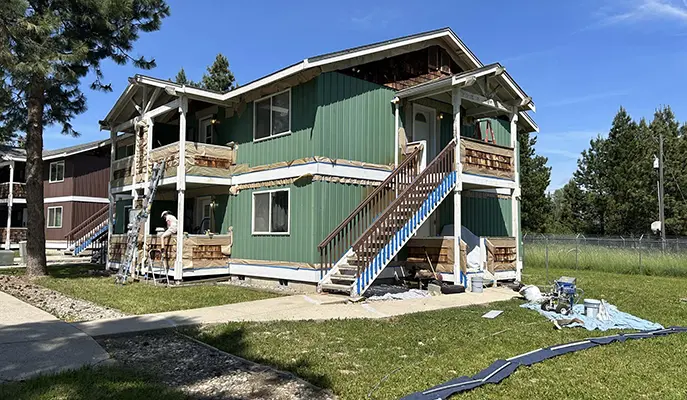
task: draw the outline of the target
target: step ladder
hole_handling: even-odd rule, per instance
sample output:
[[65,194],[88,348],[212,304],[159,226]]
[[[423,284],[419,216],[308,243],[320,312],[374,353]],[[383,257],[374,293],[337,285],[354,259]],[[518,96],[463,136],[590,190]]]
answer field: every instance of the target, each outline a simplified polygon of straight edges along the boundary
[[[477,135],[479,139],[484,141],[484,142],[492,144],[496,144],[496,140],[493,131],[491,120],[484,121],[476,121]],[[482,122],[486,122],[486,128],[483,136],[481,125]]]
[[138,238],[141,228],[145,223],[149,216],[152,203],[155,197],[156,191],[161,181],[165,166],[165,159],[159,163],[155,163],[152,168],[151,178],[149,182],[149,186],[148,195],[143,197],[142,210],[138,213],[128,229],[127,236],[127,243],[124,257],[121,262],[115,280],[115,284],[125,284],[128,278],[131,273],[133,260],[135,254],[138,246]]

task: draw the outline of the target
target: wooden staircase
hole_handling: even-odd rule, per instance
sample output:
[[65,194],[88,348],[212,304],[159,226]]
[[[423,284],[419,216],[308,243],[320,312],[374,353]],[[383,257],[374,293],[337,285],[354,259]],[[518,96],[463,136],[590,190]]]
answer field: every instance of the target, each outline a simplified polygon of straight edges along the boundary
[[77,256],[85,250],[89,248],[94,250],[106,246],[106,241],[108,229],[108,217],[109,205],[106,205],[65,235],[68,245],[67,249],[72,255]]
[[[415,175],[407,172],[403,173],[400,168],[409,168],[403,162],[379,189],[389,180],[399,180],[398,175],[403,174],[403,187],[397,193],[392,191],[393,199],[381,212],[373,214],[373,218],[363,219],[362,222],[369,221],[363,230],[360,222],[354,229],[350,229],[349,222],[358,219],[357,212],[359,207],[319,245],[322,261],[321,268],[322,278],[318,287],[324,291],[346,292],[353,296],[361,296],[391,260],[432,214],[455,186],[457,179],[455,169],[456,143],[454,139],[442,151],[423,171]],[[337,245],[333,242],[332,238],[338,238]],[[373,192],[361,205],[367,203]]]

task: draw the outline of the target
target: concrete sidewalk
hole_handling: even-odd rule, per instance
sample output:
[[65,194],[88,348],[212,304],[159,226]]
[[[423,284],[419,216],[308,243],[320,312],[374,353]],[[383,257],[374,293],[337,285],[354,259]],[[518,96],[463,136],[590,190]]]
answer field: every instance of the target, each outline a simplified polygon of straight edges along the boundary
[[178,311],[75,323],[72,325],[89,335],[95,337],[201,324],[248,321],[258,322],[288,320],[372,319],[381,318],[426,311],[485,304],[492,302],[509,300],[517,296],[516,292],[506,288],[488,288],[482,294],[466,293],[408,300],[371,302],[351,304],[344,304],[338,296],[324,295],[300,295],[274,298],[242,303],[196,309]]
[[0,360],[0,382],[26,379],[38,374],[59,372],[63,370],[79,368],[86,365],[93,365],[109,359],[108,354],[90,337],[73,326],[56,318],[50,314],[23,302],[3,292],[0,292]]

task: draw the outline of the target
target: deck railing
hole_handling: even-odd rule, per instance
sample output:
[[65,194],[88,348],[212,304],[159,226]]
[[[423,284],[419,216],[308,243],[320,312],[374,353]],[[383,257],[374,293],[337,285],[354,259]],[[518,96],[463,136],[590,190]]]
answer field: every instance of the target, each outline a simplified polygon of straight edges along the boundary
[[387,178],[368,195],[318,246],[321,258],[321,270],[327,271],[350,249],[352,245],[377,217],[394,199],[397,193],[403,192],[418,174],[420,166],[422,147],[417,145],[412,151]]
[[[68,249],[72,249],[77,253],[84,249],[79,248],[81,247],[86,247],[94,243],[92,240],[94,235],[103,234],[108,222],[108,215],[109,205],[105,205],[94,214],[78,225],[66,234],[65,237]],[[103,242],[102,240],[97,243]]]
[[412,182],[396,198],[352,246],[358,262],[357,276],[360,276],[362,270],[371,264],[374,258],[391,240],[395,235],[418,211],[428,197],[444,180],[447,176],[455,171],[455,161],[456,141],[452,140]]
[[[12,190],[14,198],[26,198],[26,187],[25,183],[15,182],[14,181]],[[9,181],[4,183],[0,183],[0,198],[5,199],[9,198]]]
[[515,167],[514,160],[515,154],[514,149],[473,139],[465,138],[461,138],[461,160],[463,167],[463,172],[481,175],[485,175],[508,179],[514,179],[515,173]]
[[[28,229],[24,227],[10,227],[10,243],[18,243],[21,241],[27,241],[27,235]],[[7,229],[7,227],[0,228],[0,242],[5,243],[7,235]]]

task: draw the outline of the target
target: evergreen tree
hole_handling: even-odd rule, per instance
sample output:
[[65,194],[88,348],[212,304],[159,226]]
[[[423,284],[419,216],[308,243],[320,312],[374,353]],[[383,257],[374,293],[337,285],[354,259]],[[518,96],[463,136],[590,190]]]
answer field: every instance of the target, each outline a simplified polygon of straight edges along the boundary
[[546,190],[550,183],[551,168],[546,165],[548,158],[536,154],[535,149],[537,138],[534,136],[530,137],[529,133],[518,134],[521,190],[521,212],[522,230],[532,232],[544,232],[549,218],[549,214],[551,210],[551,204],[546,195]]
[[174,82],[183,85],[190,85],[190,81],[187,78],[184,68],[182,67],[174,79]]
[[102,61],[109,59],[121,65],[131,61],[136,67],[147,69],[155,67],[155,61],[142,57],[134,58],[129,54],[140,33],[159,30],[163,18],[169,15],[169,9],[164,0],[114,0],[104,1],[82,0],[3,0],[0,9],[0,137],[11,137],[18,132],[25,132],[27,160],[26,171],[26,192],[28,215],[27,275],[46,275],[43,186],[43,127],[55,124],[61,125],[63,134],[78,135],[69,121],[86,109],[86,99],[79,87],[82,78],[91,72],[95,78],[90,87],[95,90],[111,91],[111,85],[103,83]]
[[571,179],[568,183],[561,188],[556,190],[551,197],[553,222],[550,226],[551,231],[559,233],[574,233],[587,232],[586,219],[585,214],[588,208],[586,201],[586,196],[574,179]]
[[234,88],[235,80],[233,73],[230,71],[228,59],[220,53],[216,57],[215,61],[207,69],[207,73],[203,75],[201,83],[203,88],[219,92],[224,92]]
[[586,232],[597,234],[606,234],[606,229],[608,202],[608,188],[607,179],[608,173],[607,168],[608,164],[605,146],[605,141],[600,135],[596,138],[591,140],[589,149],[583,151],[578,162],[578,168],[573,175],[573,180],[575,184],[584,194],[584,204],[581,215],[583,219]]

